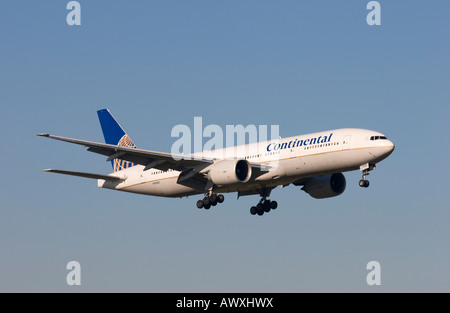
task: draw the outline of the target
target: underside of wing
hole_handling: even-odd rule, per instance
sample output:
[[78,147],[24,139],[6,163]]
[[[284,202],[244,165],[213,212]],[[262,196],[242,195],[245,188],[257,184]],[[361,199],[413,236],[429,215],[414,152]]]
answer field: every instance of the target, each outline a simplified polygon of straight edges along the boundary
[[269,197],[271,192],[274,188],[275,187],[269,187],[271,188],[265,187],[260,187],[262,188],[257,188],[248,190],[238,191],[238,198],[243,196],[254,195],[259,195],[267,197]]
[[125,180],[123,179],[115,176],[109,175],[96,174],[92,173],[80,172],[61,170],[53,169],[46,169],[45,172],[48,172],[61,174],[73,176],[95,179],[104,179],[102,180],[117,182]]

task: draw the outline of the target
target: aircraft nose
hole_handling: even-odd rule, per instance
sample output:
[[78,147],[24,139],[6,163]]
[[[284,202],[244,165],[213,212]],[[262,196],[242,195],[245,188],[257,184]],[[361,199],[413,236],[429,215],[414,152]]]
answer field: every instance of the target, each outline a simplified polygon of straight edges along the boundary
[[392,153],[393,152],[395,148],[395,144],[390,140],[387,141],[389,141],[388,148],[388,155]]

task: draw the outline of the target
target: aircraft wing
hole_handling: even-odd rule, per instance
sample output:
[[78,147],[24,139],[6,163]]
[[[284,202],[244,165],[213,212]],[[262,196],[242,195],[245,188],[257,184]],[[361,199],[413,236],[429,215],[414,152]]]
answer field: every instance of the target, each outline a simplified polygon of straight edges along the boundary
[[124,147],[120,146],[83,140],[76,139],[46,134],[36,134],[39,136],[45,137],[61,141],[63,141],[88,147],[88,151],[108,156],[107,162],[116,158],[146,166],[145,170],[152,168],[154,168],[165,171],[171,169],[181,171],[193,168],[202,165],[208,166],[213,163],[213,159],[207,159],[203,158],[199,159],[184,159],[182,155],[174,155],[170,153],[161,152],[141,149]]

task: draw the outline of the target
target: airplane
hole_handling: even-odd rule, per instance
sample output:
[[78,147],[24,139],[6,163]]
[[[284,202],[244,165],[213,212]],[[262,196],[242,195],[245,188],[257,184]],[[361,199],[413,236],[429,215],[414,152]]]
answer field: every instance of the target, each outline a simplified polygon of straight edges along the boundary
[[[259,142],[187,155],[175,155],[171,153],[138,149],[107,108],[97,112],[106,143],[82,140],[41,133],[36,135],[87,147],[88,151],[107,156],[107,161],[111,161],[114,172],[108,175],[52,169],[47,169],[43,171],[94,179],[97,179],[98,187],[161,197],[185,197],[203,194],[203,199],[198,200],[196,204],[197,208],[206,210],[224,201],[223,193],[238,192],[237,196],[259,195],[261,198],[257,205],[250,207],[250,214],[260,216],[278,208],[278,202],[268,199],[272,190],[278,186],[285,187],[291,184],[297,186],[314,198],[320,199],[338,196],[346,190],[346,180],[342,172],[360,170],[363,176],[358,185],[366,188],[370,185],[367,177],[377,164],[389,156],[395,148],[395,144],[380,132],[364,129],[350,128],[338,129],[279,139]],[[225,158],[226,152],[234,152],[234,158]]]

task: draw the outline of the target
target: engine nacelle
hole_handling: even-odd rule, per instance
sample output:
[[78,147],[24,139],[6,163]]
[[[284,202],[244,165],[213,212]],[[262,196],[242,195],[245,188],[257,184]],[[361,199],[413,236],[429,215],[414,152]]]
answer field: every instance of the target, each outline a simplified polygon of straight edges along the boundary
[[250,164],[245,160],[221,160],[214,164],[212,168],[208,174],[208,178],[215,184],[219,186],[228,185],[238,183],[242,183],[247,182],[250,178],[252,173]]
[[319,199],[327,198],[337,196],[343,193],[346,187],[346,181],[345,176],[341,173],[335,173],[335,174],[312,177],[307,181],[302,189],[314,198]]

